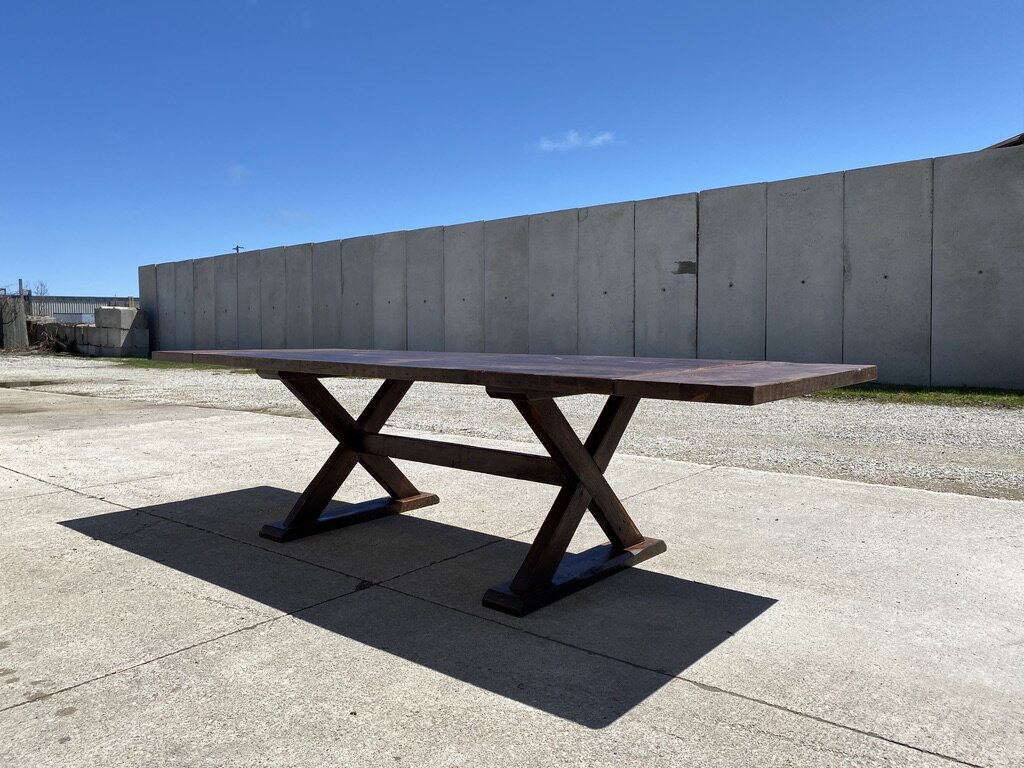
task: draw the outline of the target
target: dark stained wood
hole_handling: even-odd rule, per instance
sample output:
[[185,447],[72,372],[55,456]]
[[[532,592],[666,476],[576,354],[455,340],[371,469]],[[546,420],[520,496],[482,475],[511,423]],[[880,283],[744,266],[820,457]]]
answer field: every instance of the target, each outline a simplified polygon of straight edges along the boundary
[[401,499],[383,498],[357,503],[343,503],[321,514],[311,521],[303,524],[289,524],[284,520],[263,525],[259,533],[261,537],[280,542],[285,542],[376,519],[413,510],[438,503],[438,497],[433,494],[417,494],[419,495]]
[[565,480],[565,475],[556,462],[544,456],[446,442],[384,434],[367,434],[362,437],[360,453],[418,462],[487,474],[560,486]]
[[155,352],[154,359],[244,367],[263,372],[288,372],[319,376],[338,376],[481,385],[496,393],[542,393],[547,396],[589,393],[751,405],[833,387],[873,381],[877,374],[876,366],[864,365],[786,363],[777,362],[581,356],[350,350],[224,350],[208,351]]

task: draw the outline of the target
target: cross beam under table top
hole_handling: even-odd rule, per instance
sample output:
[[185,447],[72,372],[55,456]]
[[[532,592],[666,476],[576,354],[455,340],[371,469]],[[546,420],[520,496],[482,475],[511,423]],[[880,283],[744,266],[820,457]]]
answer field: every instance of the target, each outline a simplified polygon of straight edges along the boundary
[[[282,542],[438,503],[437,495],[420,492],[393,462],[395,458],[561,486],[559,492],[518,572],[511,580],[486,591],[484,605],[519,617],[666,550],[664,541],[643,537],[603,475],[640,399],[610,395],[586,442],[581,442],[550,394],[487,390],[491,396],[512,401],[548,452],[549,457],[461,444],[383,434],[379,431],[413,383],[387,378],[358,418],[353,418],[314,375],[282,372],[262,375],[278,378],[339,442],[337,446],[283,521],[265,524],[259,535]],[[325,511],[332,498],[358,463],[387,491],[387,497]],[[588,508],[609,539],[609,543],[577,554],[566,554],[569,544]]]
[[[279,379],[338,440],[338,445],[283,520],[263,526],[261,535],[281,542],[437,503],[437,496],[422,492],[395,466],[393,459],[409,460],[559,486],[559,492],[523,562],[512,579],[485,592],[484,605],[516,615],[525,614],[665,550],[665,543],[642,535],[607,482],[604,473],[640,399],[649,398],[752,405],[876,379],[877,369],[869,365],[787,363],[783,362],[332,349],[328,350],[237,350],[156,352],[153,359],[255,368],[262,376]],[[381,433],[381,429],[414,381],[483,385],[491,396],[512,401],[547,451],[548,457]],[[358,418],[353,418],[318,380],[335,376],[385,379],[383,384]],[[556,397],[588,393],[608,396],[604,408],[585,442],[579,439],[555,403]],[[332,498],[358,463],[387,491],[384,498],[325,511]],[[607,535],[609,543],[578,554],[566,554],[569,543],[588,509]]]

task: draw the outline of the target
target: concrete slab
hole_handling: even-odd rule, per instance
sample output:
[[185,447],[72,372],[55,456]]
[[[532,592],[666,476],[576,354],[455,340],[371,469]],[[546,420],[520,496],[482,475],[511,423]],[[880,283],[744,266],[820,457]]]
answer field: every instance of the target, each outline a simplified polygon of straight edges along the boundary
[[489,352],[514,353],[529,353],[529,217],[522,216],[484,222],[485,350]]
[[846,254],[844,291],[843,348],[844,363],[868,362],[879,366],[879,381],[927,386],[930,382],[932,233],[932,160],[847,171],[844,195]]
[[342,347],[342,271],[341,240],[333,240],[314,244],[311,257],[313,278],[312,287],[312,301],[314,316],[312,335],[313,347],[322,349]]
[[173,263],[156,264],[158,302],[153,343],[154,349],[175,349],[175,332],[176,316],[174,267]]
[[286,329],[285,333],[287,346],[294,349],[307,349],[312,347],[312,331],[313,327],[312,306],[312,243],[285,247],[284,257],[286,276],[287,303],[286,316]]
[[934,234],[932,332],[932,385],[1024,389],[1024,313],[1020,310],[1024,291],[1024,147],[1012,147],[938,158],[934,162]]
[[529,352],[534,353],[559,354],[576,354],[578,350],[578,211],[574,209],[530,216],[529,230],[530,244],[529,269],[530,278],[529,299]]
[[406,281],[407,265],[405,232],[393,232],[374,236],[373,283],[373,331],[374,347],[378,349],[405,350],[407,346],[407,329],[406,308],[407,302]]
[[689,194],[637,201],[635,207],[635,355],[648,357],[680,357],[691,358],[697,356],[697,194]]
[[215,319],[215,346],[219,349],[239,349],[238,320],[239,316],[238,293],[237,254],[229,253],[216,258],[214,263]]
[[341,324],[342,344],[343,348],[360,349],[373,349],[373,238],[368,236],[342,240],[342,305]]
[[699,236],[700,272],[698,280],[697,319],[697,353],[699,358],[753,360],[765,360],[767,229],[766,184],[747,185],[701,191],[699,201],[700,217]]
[[260,293],[260,312],[261,346],[265,349],[278,349],[287,347],[288,304],[286,250],[283,246],[261,250],[259,255]]
[[37,479],[0,466],[0,501],[5,501],[61,491],[61,489]]
[[158,298],[156,265],[151,265],[139,266],[138,272],[139,288],[139,307],[147,315],[150,332],[150,341],[154,345],[159,332],[157,328],[158,319]]
[[[4,614],[2,661],[6,675],[0,693],[0,709],[23,704],[188,647],[353,591],[359,585],[356,580],[284,557],[250,547],[71,492],[0,502],[5,531],[4,569],[0,573],[0,613]],[[247,567],[234,567],[247,559]]]
[[767,187],[767,256],[766,355],[768,359],[799,362],[841,362],[843,354],[843,173],[836,173],[770,183]]
[[445,349],[449,351],[483,351],[485,313],[483,236],[485,227],[483,221],[444,227],[444,313]]
[[578,352],[582,354],[631,356],[634,349],[634,203],[628,202],[579,209]]
[[238,349],[262,349],[261,294],[260,277],[262,257],[260,250],[239,253],[237,257],[237,301],[238,323]]
[[216,320],[215,295],[215,258],[204,258],[193,261],[194,295],[194,343],[196,349],[213,349],[216,345],[216,337],[215,324]]
[[179,652],[81,687],[1,714],[9,760],[21,764],[55,760],[66,766],[89,765],[102,753],[106,765],[136,765],[139,753],[156,763],[183,762],[192,765],[296,764],[295,732],[267,724],[298,721],[316,711],[317,727],[303,731],[300,762],[307,765],[356,765],[473,766],[603,764],[611,757],[621,765],[676,766],[681,762],[710,765],[941,765],[939,758],[728,695],[724,695],[376,587]]
[[193,261],[182,261],[174,263],[174,321],[175,325],[174,342],[177,349],[185,349],[194,348],[194,284]]
[[444,327],[444,273],[443,226],[408,231],[406,238],[407,268],[407,345],[409,350],[430,351],[443,351],[445,342]]

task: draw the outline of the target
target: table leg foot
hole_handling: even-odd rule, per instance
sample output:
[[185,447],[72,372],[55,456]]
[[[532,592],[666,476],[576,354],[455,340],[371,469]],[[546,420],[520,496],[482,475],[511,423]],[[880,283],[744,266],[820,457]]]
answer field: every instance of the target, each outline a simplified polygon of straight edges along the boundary
[[359,503],[346,503],[323,513],[319,518],[310,524],[288,526],[284,520],[266,524],[262,528],[259,533],[261,537],[280,542],[285,542],[335,529],[349,526],[386,516],[400,513],[439,503],[439,499],[435,494],[421,493],[412,496],[396,499],[387,497]]
[[565,555],[549,586],[526,593],[517,592],[512,589],[509,581],[488,590],[483,597],[483,606],[516,616],[521,617],[633,565],[642,562],[666,551],[666,544],[660,539],[646,538],[637,544],[623,549],[614,548],[611,544],[601,545],[577,554]]

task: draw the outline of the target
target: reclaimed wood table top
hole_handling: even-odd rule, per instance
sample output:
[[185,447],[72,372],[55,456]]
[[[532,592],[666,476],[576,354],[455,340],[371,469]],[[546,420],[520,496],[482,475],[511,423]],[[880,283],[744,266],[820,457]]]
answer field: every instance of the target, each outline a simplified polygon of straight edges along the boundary
[[878,369],[872,365],[630,357],[331,349],[266,349],[262,350],[194,350],[154,352],[152,359],[248,368],[269,373],[286,372],[328,377],[374,378],[479,385],[495,390],[527,390],[562,395],[591,393],[632,397],[752,405],[875,380]]

